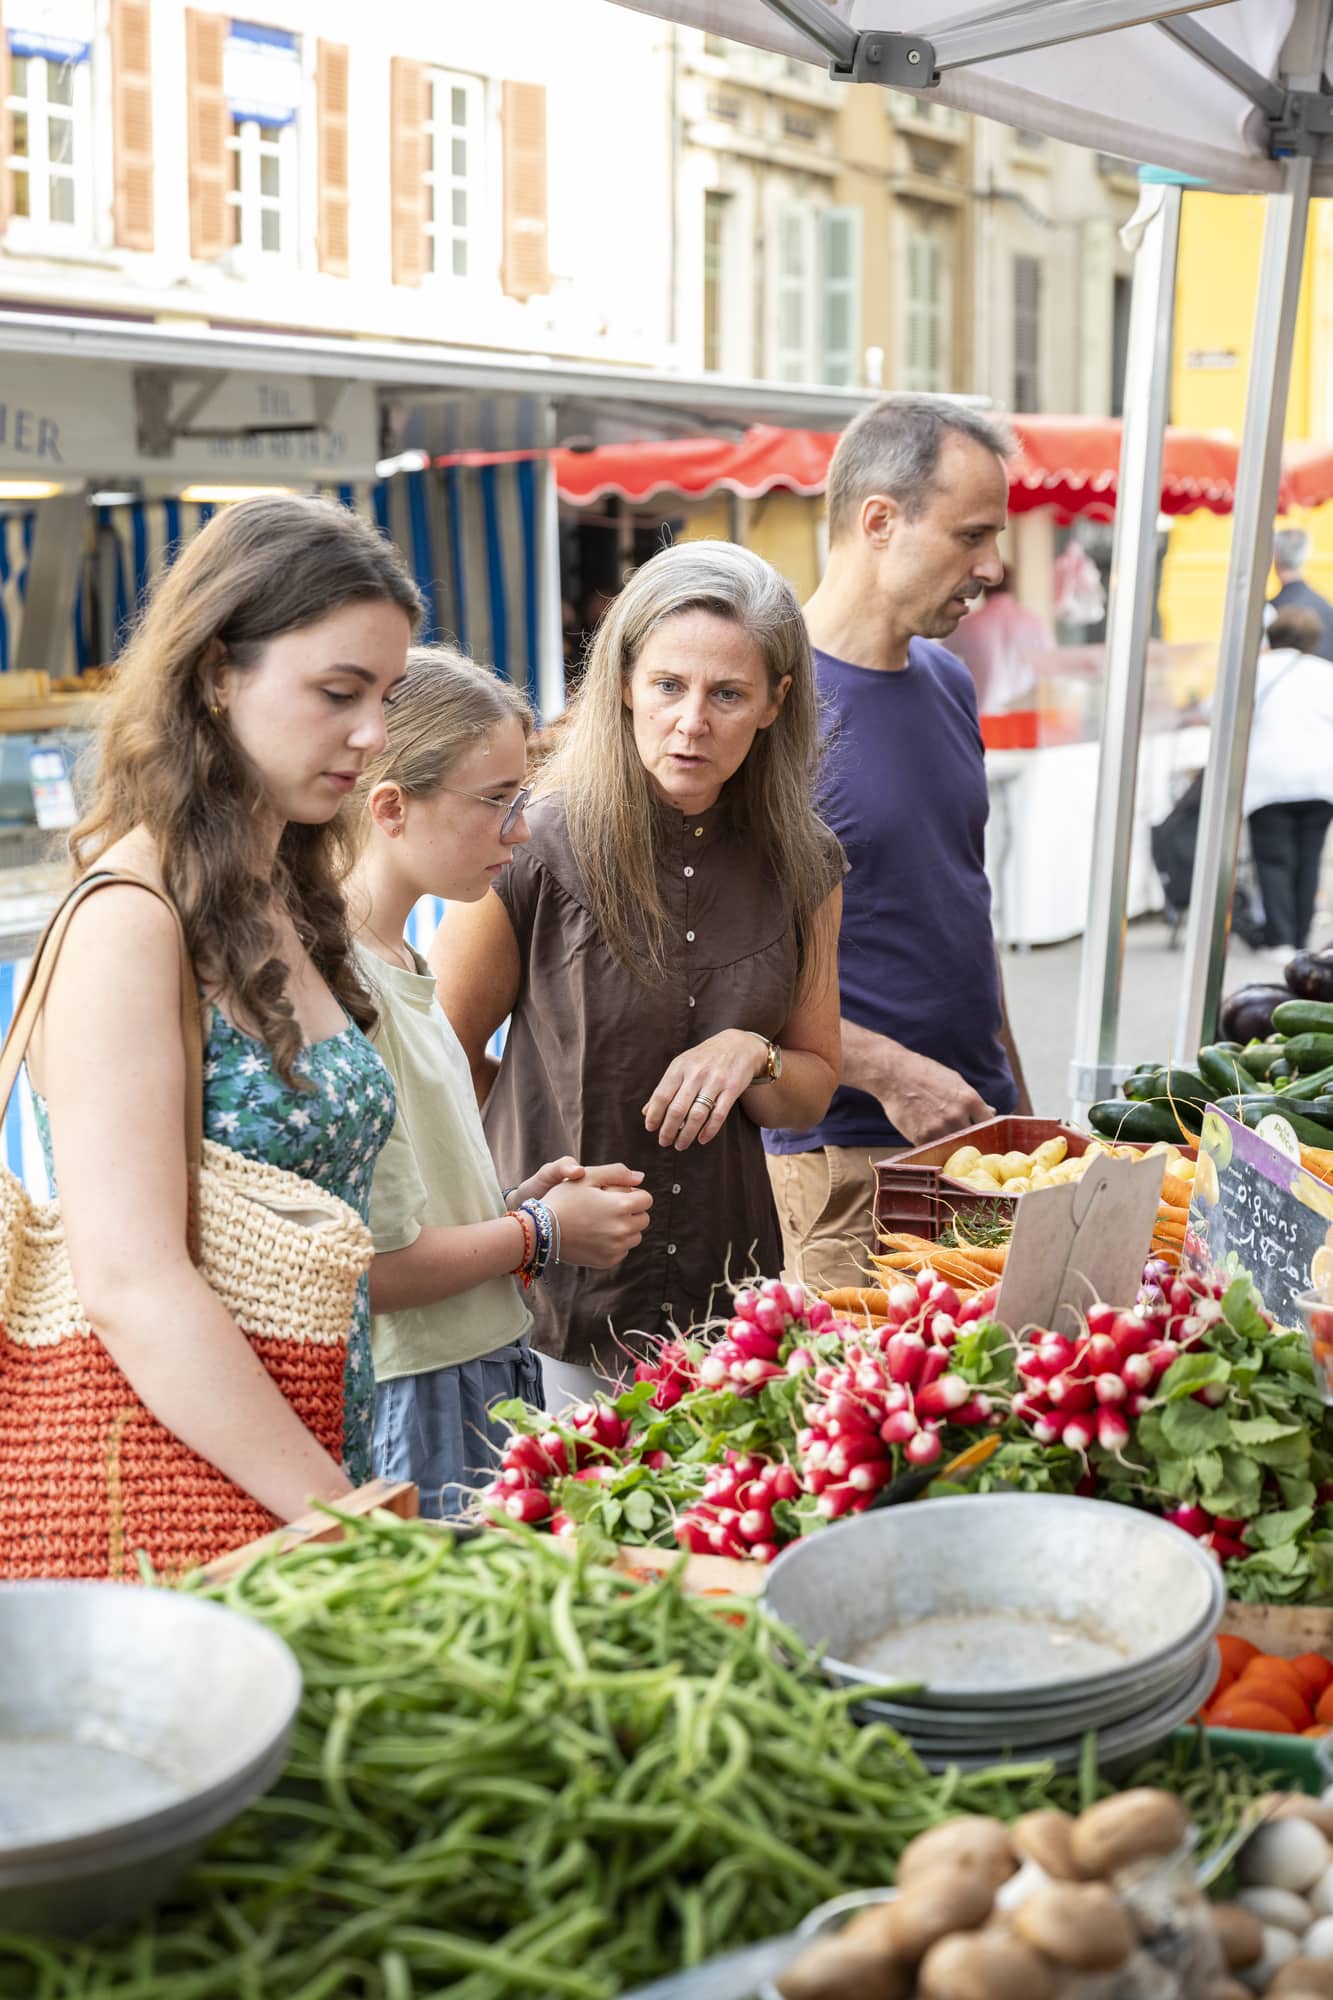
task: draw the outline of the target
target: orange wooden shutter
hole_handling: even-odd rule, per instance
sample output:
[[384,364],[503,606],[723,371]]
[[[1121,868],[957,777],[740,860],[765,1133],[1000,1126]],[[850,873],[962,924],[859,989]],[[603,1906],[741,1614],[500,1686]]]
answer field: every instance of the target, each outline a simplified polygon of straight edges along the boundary
[[150,0],[112,0],[110,19],[111,40],[114,165],[114,223],[116,244],[132,250],[152,251],[154,236],[154,214]]
[[186,9],[187,104],[189,133],[189,203],[191,256],[202,261],[215,261],[230,246],[231,234],[226,198],[228,116],[223,81],[223,60],[228,18]]
[[546,90],[543,85],[505,81],[502,96],[503,178],[503,236],[501,280],[504,293],[521,300],[551,290],[548,249],[547,196]]
[[427,78],[423,64],[404,57],[391,58],[391,250],[393,283],[420,286],[428,266],[428,242],[426,232],[426,156]]
[[318,165],[318,264],[321,271],[340,277],[349,277],[349,160],[348,141],[349,47],[320,39],[317,45]]

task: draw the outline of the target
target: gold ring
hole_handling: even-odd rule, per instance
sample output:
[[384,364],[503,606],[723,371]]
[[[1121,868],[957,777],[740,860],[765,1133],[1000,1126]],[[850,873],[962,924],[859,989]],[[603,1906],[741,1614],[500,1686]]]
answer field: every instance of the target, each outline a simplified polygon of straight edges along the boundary
[[710,1110],[715,1107],[715,1100],[711,1100],[701,1095],[694,1101],[696,1105],[701,1104],[707,1106]]

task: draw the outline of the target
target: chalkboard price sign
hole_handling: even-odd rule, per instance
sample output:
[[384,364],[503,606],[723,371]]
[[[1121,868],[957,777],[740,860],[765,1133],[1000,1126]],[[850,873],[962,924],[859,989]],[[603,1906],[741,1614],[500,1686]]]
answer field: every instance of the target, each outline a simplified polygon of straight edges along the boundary
[[1291,1141],[1292,1158],[1283,1148],[1281,1120],[1273,1120],[1276,1143],[1213,1110],[1204,1119],[1185,1256],[1196,1268],[1228,1274],[1239,1268],[1251,1274],[1271,1315],[1281,1324],[1299,1326],[1302,1318],[1295,1302],[1300,1295],[1333,1282],[1333,1189],[1299,1166],[1299,1148]]

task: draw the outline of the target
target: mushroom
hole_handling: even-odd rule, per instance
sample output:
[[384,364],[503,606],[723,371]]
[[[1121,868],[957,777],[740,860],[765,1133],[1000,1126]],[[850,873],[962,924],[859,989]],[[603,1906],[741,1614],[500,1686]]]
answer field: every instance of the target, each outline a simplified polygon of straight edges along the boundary
[[1326,1961],[1333,1960],[1333,1917],[1324,1916],[1315,1921],[1304,1934],[1302,1941],[1302,1953],[1310,1958]]
[[1333,1961],[1299,1954],[1284,1964],[1266,1991],[1270,1995],[1285,1995],[1316,1996],[1318,2000],[1333,2000]]
[[1250,1990],[1233,1978],[1224,1978],[1207,1987],[1206,2000],[1252,2000]]
[[1055,1883],[1034,1892],[1016,1912],[1013,1921],[1016,1934],[1063,1966],[1080,1971],[1110,1971],[1122,1965],[1136,1946],[1134,1927],[1112,1891],[1102,1883]]
[[1263,1953],[1263,1923],[1253,1910],[1236,1903],[1220,1903],[1212,1907],[1212,1919],[1228,1970],[1243,1968],[1256,1962]]
[[1327,1840],[1316,1826],[1301,1817],[1271,1820],[1259,1826],[1242,1849],[1237,1862],[1237,1877],[1246,1884],[1281,1888],[1298,1894],[1311,1888],[1326,1872],[1332,1858]]
[[1011,1841],[1021,1858],[1035,1863],[1052,1879],[1065,1881],[1076,1881],[1080,1874],[1073,1857],[1072,1839],[1075,1822],[1073,1816],[1055,1808],[1032,1811],[1020,1817],[1011,1828]]
[[1290,1931],[1274,1926],[1264,1926],[1264,1948],[1260,1958],[1241,1972],[1241,1981],[1255,1994],[1266,1994],[1270,1984],[1284,1965],[1297,1956],[1299,1949],[1296,1939]]
[[1187,1837],[1189,1822],[1182,1804],[1171,1794],[1152,1788],[1135,1788],[1102,1801],[1084,1811],[1076,1820],[1071,1838],[1072,1855],[1079,1873],[1086,1878],[1103,1878],[1133,1862],[1174,1852]]
[[885,1907],[884,1932],[891,1957],[907,1964],[916,1964],[936,1942],[949,1935],[971,1931],[983,1924],[991,1913],[994,1901],[992,1879],[973,1869],[940,1869],[918,1878],[901,1890],[897,1899]]
[[1309,1892],[1307,1900],[1316,1918],[1333,1915],[1333,1866],[1330,1867]]
[[901,1890],[912,1882],[940,1869],[964,1868],[987,1876],[995,1887],[1015,1872],[1018,1864],[1008,1830],[1000,1821],[984,1816],[965,1814],[919,1835],[908,1844],[898,1862],[897,1881]]
[[1310,1906],[1304,1899],[1290,1890],[1264,1886],[1241,1888],[1235,1899],[1238,1904],[1256,1916],[1263,1925],[1284,1928],[1299,1936],[1304,1934],[1311,1924]]
[[1040,1953],[1018,1938],[996,1929],[942,1938],[926,1955],[919,1970],[917,1991],[922,2000],[1053,2000],[1055,1985],[1052,1969]]
[[783,2000],[903,2000],[910,1991],[910,1978],[904,1969],[895,1967],[882,1951],[835,1935],[814,1940],[787,1969],[776,1983]]

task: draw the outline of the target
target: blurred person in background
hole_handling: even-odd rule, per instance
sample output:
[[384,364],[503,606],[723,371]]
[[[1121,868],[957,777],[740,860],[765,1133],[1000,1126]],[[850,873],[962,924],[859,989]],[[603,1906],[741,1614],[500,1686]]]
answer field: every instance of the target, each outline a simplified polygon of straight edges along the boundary
[[1265,916],[1265,943],[1284,957],[1305,946],[1315,906],[1325,837],[1333,812],[1333,665],[1317,651],[1322,632],[1316,611],[1302,606],[1277,611],[1270,622],[1258,664],[1243,803]]
[[1315,614],[1319,626],[1318,643],[1305,649],[1333,662],[1333,605],[1304,579],[1303,570],[1310,557],[1310,536],[1301,528],[1283,528],[1276,531],[1274,537],[1273,565],[1279,581],[1279,589],[1269,603],[1273,613],[1300,609]]
[[979,712],[992,715],[1018,706],[1034,694],[1038,677],[1036,661],[1054,645],[1052,633],[1038,613],[1019,603],[1012,593],[1013,572],[1007,564],[999,581],[986,586],[980,598],[951,635],[949,650],[966,665],[974,680]]

